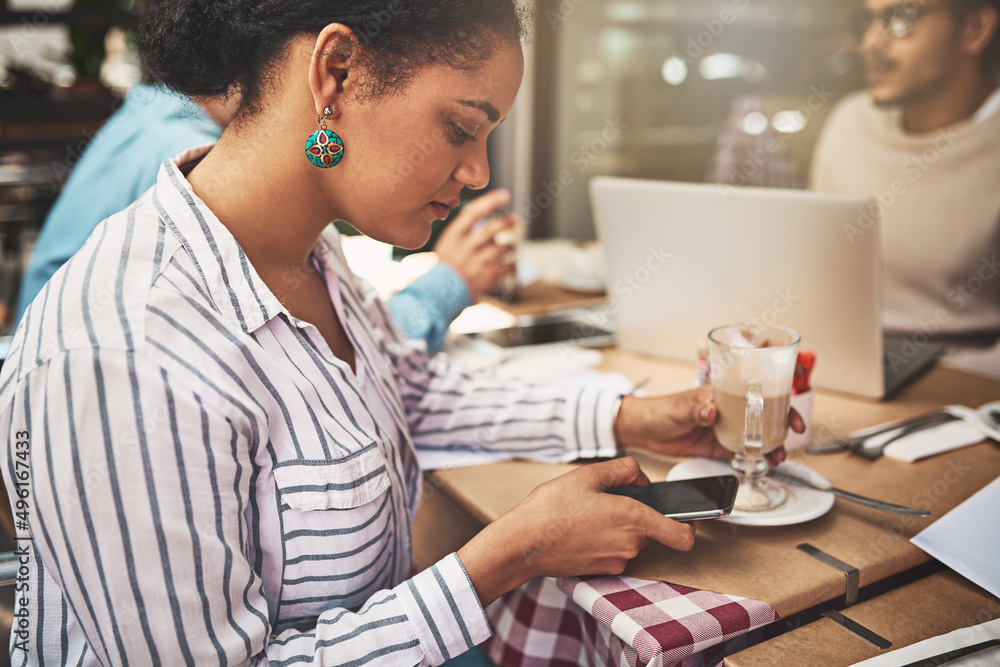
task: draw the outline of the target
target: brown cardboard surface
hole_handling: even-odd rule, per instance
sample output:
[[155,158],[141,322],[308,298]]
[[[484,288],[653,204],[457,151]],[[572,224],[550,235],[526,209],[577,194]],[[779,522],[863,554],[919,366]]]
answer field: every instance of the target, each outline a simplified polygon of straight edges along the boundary
[[[844,575],[795,548],[804,541],[859,569],[861,587],[927,562],[929,556],[909,543],[908,539],[1000,475],[1000,445],[988,442],[909,465],[886,458],[874,462],[844,454],[820,456],[800,454],[792,458],[823,474],[835,486],[899,504],[929,508],[933,515],[927,519],[910,519],[879,512],[837,499],[830,513],[811,522],[787,527],[751,528],[710,521],[699,522],[696,547],[686,554],[655,545],[646,548],[628,567],[625,574],[767,601],[782,617],[844,594]],[[814,408],[814,430],[823,441],[861,427],[921,413],[950,402],[977,406],[1000,396],[1000,384],[946,369],[934,369],[891,403],[876,403],[819,393]],[[524,462],[509,462],[433,473],[434,479],[474,517],[485,524],[512,508],[538,485],[571,469],[573,465],[554,465]],[[673,391],[690,383],[691,367],[667,364],[612,350],[608,353],[605,370],[620,370],[636,382],[650,375],[649,391],[657,393]],[[639,458],[650,479],[663,480],[672,461],[643,455]]]
[[951,571],[944,571],[924,578],[842,611],[844,615],[892,642],[893,646],[883,652],[829,619],[824,618],[726,658],[724,665],[728,667],[760,667],[783,664],[843,667],[957,629],[1000,618],[1000,600]]

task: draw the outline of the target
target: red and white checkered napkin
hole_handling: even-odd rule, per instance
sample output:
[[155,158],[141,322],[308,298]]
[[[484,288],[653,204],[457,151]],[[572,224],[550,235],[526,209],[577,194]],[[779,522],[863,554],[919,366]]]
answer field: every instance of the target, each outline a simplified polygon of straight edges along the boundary
[[536,579],[498,600],[487,610],[495,633],[488,646],[491,657],[498,665],[531,667],[545,665],[626,665],[630,667],[715,664],[714,656],[723,654],[721,643],[779,619],[774,609],[764,602],[642,579],[609,576],[580,578]]

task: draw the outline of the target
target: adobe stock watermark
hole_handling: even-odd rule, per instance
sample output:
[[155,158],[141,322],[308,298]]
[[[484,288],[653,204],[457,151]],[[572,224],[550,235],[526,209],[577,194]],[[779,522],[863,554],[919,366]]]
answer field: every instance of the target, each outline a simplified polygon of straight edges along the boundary
[[[446,130],[439,126],[418,142],[410,152],[396,167],[392,175],[392,188],[414,175],[421,166],[436,155],[441,146],[452,141]],[[501,83],[491,75],[483,74],[478,80],[476,89],[468,96],[472,99],[488,99]]]
[[[948,467],[941,477],[921,489],[913,495],[908,504],[917,508],[931,510],[936,502],[944,498],[952,487],[960,482],[964,475],[972,469],[971,465],[966,464],[959,458],[948,460]],[[901,541],[909,541],[911,530],[917,520],[915,517],[903,517],[891,523],[885,521],[882,525],[882,532],[878,538],[869,542],[866,554],[867,562],[874,562]]]
[[633,269],[616,280],[609,291],[609,300],[604,307],[588,314],[593,325],[600,327],[606,326],[609,318],[617,313],[623,304],[629,301],[647,285],[655,273],[665,267],[673,255],[665,250],[662,244],[658,246],[648,246],[645,258],[636,265]]
[[58,0],[44,0],[35,10],[30,17],[26,16],[22,17],[19,28],[10,32],[7,37],[9,43],[16,55],[21,58],[23,47],[37,36],[39,30],[49,26],[54,16],[64,10],[65,3]]
[[577,352],[577,343],[593,336],[606,328],[611,318],[619,311],[623,304],[629,301],[649,283],[653,275],[664,268],[673,255],[665,250],[663,246],[648,246],[646,256],[632,270],[619,278],[609,290],[609,299],[604,305],[581,316],[580,321],[572,325],[569,338],[557,345],[556,351],[564,361]]
[[753,326],[772,325],[776,324],[782,315],[787,314],[794,304],[800,300],[801,296],[794,293],[791,287],[777,290],[773,301],[770,307],[764,309],[759,316],[753,317],[746,321]]
[[587,0],[561,0],[555,11],[551,9],[545,11],[545,16],[553,32],[557,30],[558,26],[569,19]]
[[61,161],[52,161],[51,166],[53,173],[60,182],[65,182],[78,162],[83,156],[86,150],[93,146],[101,146],[108,141],[115,134],[111,131],[119,125],[133,120],[116,114],[127,99],[136,109],[154,103],[156,97],[159,93],[148,91],[144,88],[139,87],[129,92],[127,98],[113,100],[110,109],[110,114],[97,129],[85,128],[80,134],[84,137],[74,145],[67,145],[65,152],[65,159]]
[[845,223],[844,231],[851,244],[855,243],[856,239],[872,227],[881,216],[909,191],[909,187],[919,182],[926,173],[957,141],[959,136],[952,127],[940,130],[932,145],[921,152],[910,156],[902,166],[902,176],[892,181],[886,189],[871,193],[875,200],[866,206],[859,207],[857,219],[855,223]]
[[956,311],[964,310],[986,285],[995,278],[1000,271],[1000,264],[997,259],[997,253],[989,257],[982,255],[980,264],[971,276],[962,284],[957,284],[946,296],[947,301],[954,306]]
[[[934,339],[953,318],[953,314],[944,308],[939,308],[933,314],[917,323],[918,330],[904,336],[898,350],[886,354],[887,360],[893,371],[897,371],[917,357],[923,347],[932,343]],[[979,294],[1000,272],[1000,263],[995,252],[992,256],[982,256],[979,264],[964,283],[955,284],[946,295],[946,299],[953,308],[954,314],[964,310],[976,299]]]
[[[557,516],[551,517],[539,537],[523,553],[525,564],[530,566],[550,549],[562,540],[564,536],[580,529],[582,522],[585,526],[588,519],[592,516],[594,503],[599,501],[603,494],[596,494],[587,498],[574,501],[569,508]],[[602,488],[610,488],[616,484],[615,472],[607,465],[602,472],[600,481]],[[617,468],[623,463],[622,458],[615,461]],[[553,483],[548,481],[544,486]]]
[[750,5],[750,0],[731,0],[732,8],[724,8],[716,18],[706,19],[702,21],[703,30],[692,36],[687,37],[683,54],[675,51],[673,55],[683,60],[690,65],[703,56],[722,35],[731,24],[735,22],[739,15],[746,11]]
[[620,277],[609,290],[609,299],[602,307],[587,312],[573,328],[569,339],[558,344],[556,351],[564,361],[576,352],[578,342],[588,338],[609,325],[609,321],[619,312],[623,304],[629,301],[647,285],[655,273],[661,270],[673,255],[660,246],[649,246],[645,258],[630,272]]
[[[730,167],[725,181],[717,184],[717,189],[723,201],[727,201],[729,195],[739,187],[749,184],[751,178],[764,168],[771,158],[782,151],[782,144],[773,137],[766,137],[760,147],[747,149],[744,159]],[[800,120],[806,123],[834,97],[834,93],[826,89],[825,84],[811,86],[805,102],[791,111],[797,114]]]
[[577,147],[570,156],[570,162],[576,168],[575,172],[569,169],[562,170],[554,180],[541,182],[541,191],[537,193],[533,199],[527,201],[522,208],[526,220],[530,222],[535,220],[546,210],[550,208],[566,189],[577,182],[577,178],[587,172],[595,161],[617,143],[630,125],[621,121],[620,115],[606,120],[604,126],[596,136],[588,142]]
[[374,39],[380,36],[392,21],[392,16],[388,11],[382,10],[383,11],[374,12],[371,17],[361,22],[359,26],[353,29],[361,45],[367,45]]

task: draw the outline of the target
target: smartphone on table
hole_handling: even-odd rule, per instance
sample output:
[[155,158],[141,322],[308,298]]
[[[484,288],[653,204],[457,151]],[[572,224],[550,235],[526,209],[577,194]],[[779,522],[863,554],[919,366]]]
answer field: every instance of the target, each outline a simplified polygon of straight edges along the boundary
[[644,488],[621,486],[610,489],[608,493],[629,497],[645,504],[660,512],[669,518],[680,521],[717,518],[731,514],[740,481],[733,475],[720,476],[652,483]]
[[558,316],[533,317],[512,327],[478,333],[477,336],[503,348],[540,345],[553,343],[568,342],[584,347],[605,347],[613,344],[613,334],[609,331],[584,322]]

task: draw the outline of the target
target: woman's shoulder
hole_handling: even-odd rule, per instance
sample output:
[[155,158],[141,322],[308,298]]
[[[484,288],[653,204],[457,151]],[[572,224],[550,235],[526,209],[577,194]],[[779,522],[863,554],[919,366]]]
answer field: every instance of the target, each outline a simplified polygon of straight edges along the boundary
[[94,231],[80,250],[58,270],[27,309],[18,331],[26,348],[24,356],[39,365],[65,351],[82,348],[134,350],[143,344],[147,331],[148,310],[152,305],[169,303],[176,299],[167,270],[183,255],[181,243],[173,236],[158,214],[151,190],[128,208],[104,220]]

